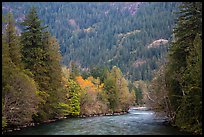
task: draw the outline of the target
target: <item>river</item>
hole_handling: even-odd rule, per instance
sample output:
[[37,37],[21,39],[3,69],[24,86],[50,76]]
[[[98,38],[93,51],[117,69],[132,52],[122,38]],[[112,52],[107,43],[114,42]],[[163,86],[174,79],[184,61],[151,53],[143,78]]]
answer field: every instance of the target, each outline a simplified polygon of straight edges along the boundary
[[47,124],[41,124],[34,127],[28,127],[23,129],[19,131],[14,131],[8,134],[25,135],[187,135],[187,133],[179,131],[179,130],[173,127],[169,126],[163,124],[164,119],[160,117],[160,118],[156,117],[153,111],[135,110],[129,110],[129,113],[123,115],[109,116],[90,117],[84,118],[71,118],[59,120],[58,121]]

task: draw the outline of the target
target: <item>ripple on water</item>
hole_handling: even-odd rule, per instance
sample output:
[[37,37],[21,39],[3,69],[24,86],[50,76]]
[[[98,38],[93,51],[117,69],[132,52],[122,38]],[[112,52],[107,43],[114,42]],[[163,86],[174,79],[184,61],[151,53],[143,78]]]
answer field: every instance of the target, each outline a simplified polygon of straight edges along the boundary
[[39,134],[54,135],[95,135],[93,134],[102,135],[161,135],[187,134],[182,132],[181,132],[174,128],[167,126],[166,126],[161,123],[165,120],[161,119],[157,119],[152,111],[143,111],[133,110],[127,114],[118,116],[104,116],[98,117],[76,118],[71,118],[62,120],[48,124],[44,124],[40,126],[34,127],[26,128],[23,130],[18,132],[18,131],[13,132],[12,134],[32,134],[32,135],[36,134],[41,135]]

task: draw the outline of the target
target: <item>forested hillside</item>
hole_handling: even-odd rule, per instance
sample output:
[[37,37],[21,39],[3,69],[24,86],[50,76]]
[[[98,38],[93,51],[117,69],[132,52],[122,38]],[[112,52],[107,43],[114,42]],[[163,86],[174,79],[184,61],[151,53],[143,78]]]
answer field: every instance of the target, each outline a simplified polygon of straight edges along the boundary
[[197,134],[202,134],[202,2],[185,2],[180,7],[179,16],[176,22],[176,25],[173,32],[176,38],[173,40],[168,53],[168,60],[167,64],[161,66],[158,71],[149,85],[149,96],[151,96],[150,105],[154,107],[158,110],[163,110],[169,118],[172,125],[177,126],[182,129],[188,131],[193,132]]
[[2,69],[3,67],[2,76],[2,128],[4,131],[10,128],[16,128],[28,126],[63,118],[67,116],[82,116],[103,115],[107,114],[111,115],[115,113],[127,113],[129,106],[135,104],[135,91],[129,91],[128,82],[124,77],[120,69],[115,66],[110,69],[104,69],[103,73],[100,73],[96,78],[90,75],[86,78],[83,78],[73,62],[70,69],[60,64],[61,58],[59,51],[59,45],[55,37],[50,34],[47,30],[47,26],[43,26],[39,17],[38,16],[36,8],[32,7],[26,15],[22,23],[20,23],[23,29],[19,36],[16,29],[16,23],[11,12],[3,16],[3,23],[5,23],[4,30],[2,34]]
[[78,3],[74,2],[2,2],[2,39],[2,129],[5,131],[15,128],[23,127],[56,120],[69,117],[80,117],[110,115],[127,113],[130,107],[135,106],[144,106],[154,111],[161,112],[166,116],[165,118],[172,126],[176,126],[183,130],[196,134],[202,134],[202,30],[202,2],[185,2],[181,3],[171,2],[128,2],[118,3],[112,2],[106,3],[96,2],[88,3],[82,2]]
[[[168,50],[168,45],[172,38],[172,32],[176,16],[173,12],[178,10],[176,9],[180,3],[172,2],[130,2],[120,3],[110,2],[112,3],[96,2],[89,3],[83,2],[78,3],[72,2],[64,2],[66,3],[58,2],[53,3],[51,2],[35,2],[23,3],[19,2],[9,3],[4,2],[2,6],[2,10],[3,14],[9,11],[13,12],[15,20],[20,23],[25,18],[25,14],[32,4],[37,7],[39,16],[43,21],[44,25],[49,24],[48,28],[51,34],[56,36],[56,37],[59,42],[62,59],[61,63],[70,67],[70,62],[74,62],[81,70],[88,71],[93,66],[107,66],[110,68],[115,65],[120,68],[127,78],[132,81],[139,80],[151,80],[153,71],[159,66],[164,63],[167,50]],[[20,34],[23,27],[18,25],[17,29]]]

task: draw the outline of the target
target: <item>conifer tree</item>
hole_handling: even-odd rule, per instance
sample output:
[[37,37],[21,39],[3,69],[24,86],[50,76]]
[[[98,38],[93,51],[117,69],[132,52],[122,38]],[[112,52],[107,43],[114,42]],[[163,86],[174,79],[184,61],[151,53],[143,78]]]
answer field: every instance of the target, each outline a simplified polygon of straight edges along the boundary
[[134,103],[134,99],[131,98],[131,93],[129,91],[127,80],[124,78],[121,71],[118,67],[114,66],[110,72],[107,72],[107,75],[105,79],[104,86],[106,93],[108,96],[109,105],[110,109],[114,112],[127,111],[129,105],[133,103]]
[[8,13],[7,18],[7,24],[8,22],[6,29],[6,34],[5,32],[6,37],[6,41],[9,47],[10,51],[10,57],[13,63],[17,66],[19,66],[21,63],[20,64],[21,60],[21,54],[20,52],[21,48],[19,38],[16,33],[15,26],[15,21],[14,21],[12,13]]
[[40,74],[45,72],[45,70],[43,70],[43,66],[45,65],[43,61],[45,58],[45,54],[43,48],[43,41],[42,37],[44,33],[43,34],[44,27],[41,26],[41,22],[37,15],[36,8],[34,7],[32,7],[25,19],[21,24],[24,26],[24,30],[22,33],[22,37],[21,35],[23,47],[22,50],[23,57],[23,61],[25,64],[26,69],[30,69],[33,73],[36,81],[40,80],[40,77],[38,77]]
[[61,106],[64,100],[65,92],[63,92],[62,79],[62,72],[60,63],[61,57],[59,50],[59,45],[56,39],[49,34],[49,32],[44,30],[46,28],[41,26],[41,21],[38,16],[35,7],[32,7],[29,13],[26,18],[22,24],[24,27],[24,31],[22,34],[22,40],[23,48],[22,52],[24,56],[23,55],[23,60],[27,69],[30,69],[34,76],[33,76],[38,85],[39,92],[38,93],[41,97],[42,101],[38,108],[38,112],[33,118],[37,121],[43,121],[57,117],[62,115],[61,110],[63,106]]
[[61,107],[59,105],[60,102],[63,102],[63,99],[65,95],[64,91],[63,93],[62,72],[61,66],[60,64],[61,56],[59,52],[59,45],[55,37],[52,37],[47,31],[43,37],[43,45],[45,53],[46,58],[44,62],[45,62],[46,65],[45,66],[47,71],[46,76],[48,78],[47,81],[44,81],[44,86],[47,89],[49,96],[47,100],[47,102],[50,106],[51,111],[50,114],[51,115],[56,116],[61,115],[59,109],[57,108]]
[[[2,85],[3,89],[2,93],[2,107],[3,113],[2,117],[4,121],[4,126],[7,125],[12,126],[23,125],[27,124],[32,121],[32,115],[36,113],[36,108],[39,101],[37,96],[36,93],[37,92],[36,85],[33,79],[29,77],[26,73],[31,73],[29,72],[24,70],[21,60],[21,54],[19,46],[19,42],[17,41],[17,37],[18,37],[15,33],[15,25],[13,21],[13,18],[11,14],[8,14],[8,25],[7,25],[5,34],[3,34],[2,39],[2,44],[3,52],[2,56],[3,60],[2,69],[3,69],[2,74],[3,75],[2,80]],[[6,120],[6,125],[5,123]]]
[[202,88],[201,79],[201,62],[202,58],[201,54],[202,44],[202,2],[185,2],[180,6],[179,17],[174,31],[175,39],[170,48],[169,57],[169,62],[167,66],[166,73],[165,75],[167,83],[166,83],[169,94],[171,108],[174,112],[174,117],[172,118],[176,125],[189,131],[197,132],[198,133],[202,133],[202,123],[201,125],[202,117],[201,107],[202,105],[202,93],[201,86]]
[[24,64],[26,69],[28,69],[32,72],[34,80],[36,81],[38,87],[39,93],[37,93],[41,96],[42,100],[40,105],[38,108],[38,112],[37,116],[41,117],[42,118],[39,118],[43,120],[48,118],[47,114],[50,111],[41,109],[41,105],[45,103],[48,96],[49,96],[47,87],[47,83],[46,83],[49,79],[50,78],[46,76],[47,69],[46,71],[45,62],[45,53],[43,45],[43,33],[44,27],[41,26],[41,22],[39,18],[38,17],[37,12],[35,7],[32,7],[29,12],[26,16],[24,21],[20,24],[23,26],[23,30],[21,38],[21,42],[23,46],[22,49],[22,56],[23,54],[22,60]]

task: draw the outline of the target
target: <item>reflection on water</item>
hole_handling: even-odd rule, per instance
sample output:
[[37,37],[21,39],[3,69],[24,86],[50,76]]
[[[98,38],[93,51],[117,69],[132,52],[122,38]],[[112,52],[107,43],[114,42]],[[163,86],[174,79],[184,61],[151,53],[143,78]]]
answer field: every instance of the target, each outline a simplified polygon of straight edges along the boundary
[[76,118],[71,118],[57,121],[52,123],[39,125],[35,127],[29,127],[19,131],[12,132],[11,134],[17,134],[21,135],[25,134],[30,135],[28,134],[35,135],[179,135],[183,135],[187,134],[169,126],[163,125],[164,119],[160,117],[160,118],[156,117],[153,111],[136,110],[132,109],[134,110],[129,110],[129,113],[124,115],[116,116],[102,116],[98,117]]

